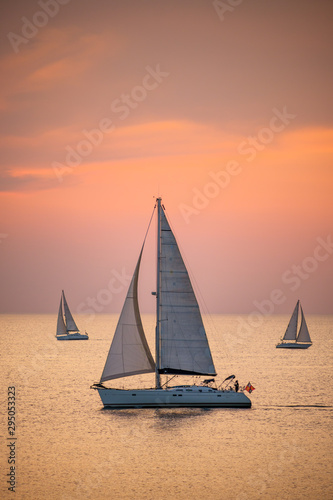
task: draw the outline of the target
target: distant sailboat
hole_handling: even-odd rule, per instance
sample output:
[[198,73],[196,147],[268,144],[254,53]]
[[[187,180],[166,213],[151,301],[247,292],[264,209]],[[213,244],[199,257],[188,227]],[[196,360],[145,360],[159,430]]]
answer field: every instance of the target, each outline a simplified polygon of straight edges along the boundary
[[[275,346],[278,348],[292,348],[305,349],[311,346],[312,344],[302,307],[299,300],[298,300],[290,320],[282,341]],[[299,314],[299,308],[301,312],[301,323],[300,328],[297,335],[298,318]]]
[[77,326],[69,309],[65,296],[64,291],[62,291],[59,309],[58,316],[56,338],[59,340],[86,340],[89,338],[87,333],[81,334]]
[[[206,379],[199,385],[187,385],[169,386],[167,380],[163,385],[160,377],[170,375],[207,376],[214,377],[216,373],[198,304],[188,274],[173,233],[167,220],[161,198],[157,198],[157,227],[157,289],[152,295],[156,296],[155,361],[152,356],[143,329],[138,302],[138,281],[141,258],[145,242],[144,241],[115,332],[100,381],[91,387],[98,391],[105,408],[208,407],[251,407],[251,401],[242,391],[238,392],[238,382],[235,389],[230,388],[220,389],[212,386],[214,379]],[[109,380],[155,371],[155,387],[147,389],[121,389],[104,387],[103,383]]]

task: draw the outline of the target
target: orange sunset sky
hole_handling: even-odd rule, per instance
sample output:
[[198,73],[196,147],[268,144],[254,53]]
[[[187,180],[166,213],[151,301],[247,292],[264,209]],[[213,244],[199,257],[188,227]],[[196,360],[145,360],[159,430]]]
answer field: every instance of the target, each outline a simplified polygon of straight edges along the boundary
[[[271,311],[275,313],[290,313],[299,297],[306,313],[333,314],[333,222],[332,25],[333,3],[329,0],[246,0],[242,1],[168,0],[30,0],[1,3],[1,35],[0,67],[2,78],[1,111],[0,236],[1,313],[57,313],[61,289],[65,290],[73,314],[94,312],[119,313],[148,225],[156,196],[161,196],[187,264],[210,313],[250,313],[278,298]],[[141,274],[147,273],[140,293],[143,312],[153,311],[153,298],[142,293],[155,287],[153,241],[149,240]]]

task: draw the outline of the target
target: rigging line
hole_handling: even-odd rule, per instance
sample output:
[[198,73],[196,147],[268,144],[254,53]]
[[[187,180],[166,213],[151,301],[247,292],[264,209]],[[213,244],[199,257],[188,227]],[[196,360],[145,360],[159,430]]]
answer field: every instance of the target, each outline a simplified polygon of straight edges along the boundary
[[146,241],[147,237],[152,221],[156,208],[157,204],[155,203],[151,217],[149,221],[148,227],[145,234],[142,246],[142,250],[144,246]]

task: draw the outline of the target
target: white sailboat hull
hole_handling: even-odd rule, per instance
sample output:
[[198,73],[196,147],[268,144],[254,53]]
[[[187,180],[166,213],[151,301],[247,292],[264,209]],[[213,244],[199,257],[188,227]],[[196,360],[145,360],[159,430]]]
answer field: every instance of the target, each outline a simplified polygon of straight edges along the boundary
[[56,335],[57,340],[88,340],[89,338],[87,334],[73,333],[74,334]]
[[284,342],[279,344],[278,345],[277,343],[276,348],[281,348],[300,349],[305,349],[309,348],[312,344],[313,343],[297,343],[293,342],[287,343],[289,342]]
[[227,391],[222,391],[205,387],[195,386],[184,386],[182,387],[174,387],[166,389],[141,389],[129,390],[93,387],[98,391],[105,408],[115,409],[128,408],[170,408],[191,407],[214,408],[251,408],[251,401],[243,392]]

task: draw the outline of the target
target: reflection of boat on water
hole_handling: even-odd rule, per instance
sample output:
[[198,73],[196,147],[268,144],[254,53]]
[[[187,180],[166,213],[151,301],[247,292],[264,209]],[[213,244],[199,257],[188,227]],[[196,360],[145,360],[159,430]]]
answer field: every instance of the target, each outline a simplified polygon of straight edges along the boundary
[[[179,250],[176,240],[166,217],[161,198],[157,198],[157,226],[157,289],[153,293],[156,297],[155,362],[151,354],[142,325],[138,302],[138,281],[140,264],[145,241],[142,247],[117,326],[100,381],[92,387],[98,391],[105,408],[130,408],[237,407],[251,407],[251,400],[243,393],[232,389],[224,390],[212,386],[212,380],[206,380],[200,385],[186,385],[170,386],[166,383],[162,384],[161,377],[170,375],[199,376],[215,377],[216,373],[199,308],[188,273]],[[155,387],[147,389],[126,389],[108,388],[103,385],[105,381],[155,371]]]
[[87,333],[81,334],[76,324],[68,306],[65,296],[64,291],[62,291],[59,309],[58,316],[56,338],[59,340],[86,340],[89,338]]
[[129,425],[135,422],[142,422],[141,418],[146,418],[154,425],[164,426],[164,423],[172,424],[182,420],[195,419],[206,414],[207,412],[211,411],[211,408],[199,407],[156,407],[152,413],[152,408],[141,409],[143,413],[137,413],[137,407],[131,408],[114,409],[111,416],[120,420],[125,425]]
[[[277,348],[306,349],[312,345],[312,343],[306,322],[302,307],[299,300],[298,300],[294,310],[283,338],[280,343],[276,345]],[[299,308],[301,312],[301,324],[298,333],[297,332],[298,322]]]

